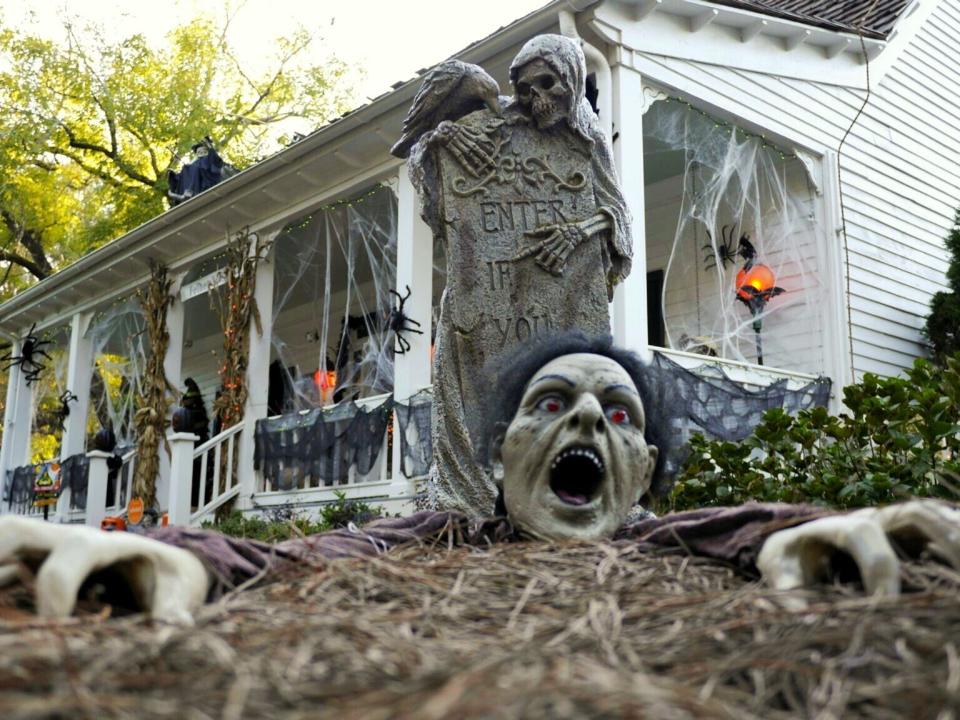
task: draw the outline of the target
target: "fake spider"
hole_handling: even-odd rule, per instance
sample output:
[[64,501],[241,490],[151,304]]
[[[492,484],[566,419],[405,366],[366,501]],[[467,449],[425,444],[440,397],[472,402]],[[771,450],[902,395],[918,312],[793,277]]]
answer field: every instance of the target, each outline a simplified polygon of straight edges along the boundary
[[408,340],[403,335],[404,331],[423,335],[423,330],[415,329],[421,327],[421,323],[410,318],[404,313],[404,304],[411,294],[411,290],[407,284],[406,294],[402,296],[392,288],[388,291],[397,298],[398,304],[391,309],[388,321],[388,327],[395,333],[396,341],[395,354],[404,354],[409,351],[411,346]]
[[707,251],[704,261],[704,270],[715,269],[719,258],[725,268],[728,263],[732,264],[736,263],[738,257],[743,259],[749,266],[756,255],[756,251],[749,239],[749,235],[743,233],[735,245],[735,225],[726,225],[721,228],[721,237],[722,241],[714,250],[712,235],[708,232],[711,242],[702,246],[702,249]]
[[65,390],[58,398],[59,406],[55,413],[59,428],[63,431],[66,420],[70,412],[69,403],[78,400],[77,396],[69,390]]
[[37,381],[42,373],[46,368],[40,357],[52,362],[52,358],[41,348],[47,345],[51,345],[53,341],[41,340],[34,335],[36,322],[31,327],[23,342],[20,355],[13,355],[12,350],[0,358],[0,362],[7,362],[6,366],[1,369],[5,371],[14,366],[18,366],[23,374],[28,386]]

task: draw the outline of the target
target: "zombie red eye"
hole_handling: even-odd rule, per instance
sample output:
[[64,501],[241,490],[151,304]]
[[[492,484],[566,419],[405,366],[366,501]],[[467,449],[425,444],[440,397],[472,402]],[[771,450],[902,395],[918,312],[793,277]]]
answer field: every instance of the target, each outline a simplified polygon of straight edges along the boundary
[[548,413],[554,413],[561,412],[565,407],[565,402],[560,396],[551,395],[543,398],[537,403],[537,408]]
[[612,424],[619,425],[627,424],[631,421],[629,413],[626,409],[621,406],[611,406],[606,409],[606,415]]

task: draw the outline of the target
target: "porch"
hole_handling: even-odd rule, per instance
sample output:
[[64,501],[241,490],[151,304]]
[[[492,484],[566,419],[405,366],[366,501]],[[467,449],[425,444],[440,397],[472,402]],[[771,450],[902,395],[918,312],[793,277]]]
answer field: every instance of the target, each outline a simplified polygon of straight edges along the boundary
[[[50,353],[45,383],[30,383],[18,366],[11,367],[0,461],[4,512],[41,513],[33,505],[36,478],[61,472],[62,492],[52,513],[58,521],[99,524],[101,517],[122,512],[131,493],[135,404],[146,355],[143,314],[133,295],[144,284],[146,260],[161,259],[170,270],[175,298],[165,320],[171,342],[163,360],[167,377],[179,393],[193,380],[204,410],[206,433],[170,432],[157,483],[160,506],[173,522],[200,524],[228,502],[247,514],[290,506],[308,514],[342,494],[399,512],[410,512],[429,466],[429,399],[432,336],[444,284],[444,255],[420,218],[407,172],[385,154],[413,88],[403,89],[152,221],[73,266],[3,306],[0,323],[15,340],[11,353],[22,353],[24,335],[35,321]],[[692,387],[686,399],[699,421],[678,421],[677,433],[708,429],[744,436],[765,407],[829,402],[830,385],[821,377],[844,381],[839,266],[828,232],[833,210],[825,158],[760,135],[758,131],[621,66],[612,74],[618,167],[635,220],[634,270],[611,304],[612,332],[619,343],[662,359]],[[271,248],[257,269],[254,291],[260,326],[252,330],[245,373],[249,394],[242,422],[228,428],[212,427],[212,408],[222,381],[225,234],[240,221]],[[785,291],[755,313],[737,299],[743,235]],[[110,426],[116,446],[94,450],[94,433]],[[705,396],[721,387],[739,393],[737,401],[718,404]],[[391,324],[401,298],[408,323],[398,336]],[[62,431],[50,422],[60,409]],[[706,420],[722,411],[727,420]]]

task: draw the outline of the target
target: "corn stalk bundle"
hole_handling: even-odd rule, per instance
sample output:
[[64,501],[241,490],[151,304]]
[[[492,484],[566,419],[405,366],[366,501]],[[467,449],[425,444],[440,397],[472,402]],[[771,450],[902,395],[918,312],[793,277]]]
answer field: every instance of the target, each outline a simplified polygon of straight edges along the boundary
[[259,236],[245,228],[228,240],[227,247],[226,282],[215,291],[210,293],[211,304],[219,319],[223,335],[223,351],[218,371],[221,384],[221,390],[213,405],[214,411],[220,419],[222,427],[226,429],[242,420],[248,393],[246,374],[249,356],[249,341],[251,318],[255,324],[258,334],[262,334],[261,320],[255,298],[256,272],[259,262],[265,258],[271,244],[260,240]]
[[[219,319],[223,336],[223,351],[218,371],[221,387],[212,407],[224,429],[230,428],[242,420],[248,395],[247,370],[249,355],[249,340],[251,320],[255,323],[258,334],[262,334],[262,325],[255,297],[256,273],[259,262],[265,258],[271,244],[260,240],[259,236],[245,228],[227,240],[226,254],[227,258],[225,283],[210,294],[211,305]],[[224,490],[228,481],[237,473],[239,458],[239,445],[234,445],[232,456],[225,452],[220,454],[220,491]],[[223,517],[232,505],[227,505],[218,509],[218,517]]]
[[167,379],[164,369],[164,361],[169,344],[169,335],[166,323],[167,311],[174,298],[171,294],[172,281],[168,276],[166,267],[151,262],[151,278],[145,289],[137,290],[137,296],[144,313],[148,343],[145,368],[134,420],[136,444],[136,458],[133,482],[133,496],[143,499],[145,507],[155,507],[157,503],[156,492],[156,483],[159,472],[159,449],[161,441],[169,455],[169,447],[165,433],[168,411],[171,403],[167,390],[177,393]]

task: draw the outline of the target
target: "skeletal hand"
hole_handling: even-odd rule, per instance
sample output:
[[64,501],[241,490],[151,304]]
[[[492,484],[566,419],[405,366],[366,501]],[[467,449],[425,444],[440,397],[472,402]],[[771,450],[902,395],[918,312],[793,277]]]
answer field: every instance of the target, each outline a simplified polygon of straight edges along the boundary
[[540,267],[554,275],[562,276],[569,254],[582,242],[587,238],[587,232],[577,223],[558,225],[548,225],[523,234],[528,237],[539,237],[543,239],[514,256],[513,260],[518,260],[532,255],[536,255],[535,261]]
[[490,141],[482,131],[467,128],[450,121],[443,121],[437,127],[432,137],[433,141],[439,142],[447,148],[461,166],[475,178],[481,178],[495,168],[496,164],[492,156],[482,145],[490,145]]
[[36,578],[36,604],[39,615],[51,618],[65,618],[73,612],[81,585],[98,571],[110,569],[109,582],[122,584],[145,612],[155,619],[192,625],[192,612],[204,603],[209,582],[206,570],[198,558],[186,550],[130,533],[113,533],[83,526],[59,525],[33,519],[6,516],[0,518],[0,586],[12,583],[18,576],[17,562],[21,560],[40,563]]
[[[900,591],[899,561],[894,548],[914,556],[925,550],[960,570],[960,510],[935,500],[918,500],[880,508],[869,508],[842,515],[827,517],[774,533],[766,540],[758,557],[757,564],[766,582],[775,589],[786,590],[809,586],[829,575],[831,558],[840,552],[847,553],[856,564],[867,593],[871,595],[898,596]],[[804,606],[803,599],[793,598],[791,603],[800,609]]]

